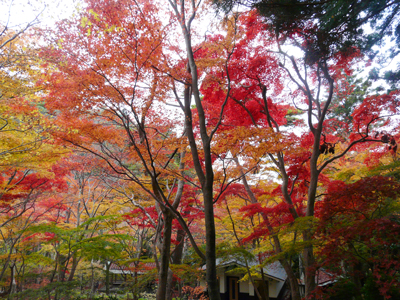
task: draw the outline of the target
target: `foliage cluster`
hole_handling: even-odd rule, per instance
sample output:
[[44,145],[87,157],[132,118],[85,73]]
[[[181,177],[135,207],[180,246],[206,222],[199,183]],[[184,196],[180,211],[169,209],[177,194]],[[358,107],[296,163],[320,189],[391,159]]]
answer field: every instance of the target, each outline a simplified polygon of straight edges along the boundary
[[[242,281],[251,280],[259,299],[266,297],[254,282],[268,265],[276,263],[284,269],[292,299],[398,299],[400,287],[400,207],[399,136],[400,91],[396,87],[398,69],[387,75],[367,76],[357,68],[365,69],[378,60],[374,48],[386,38],[399,39],[399,1],[213,1],[228,14],[215,17],[205,33],[202,26],[215,12],[211,2],[167,0],[165,7],[152,0],[85,0],[83,8],[72,18],[61,22],[54,28],[32,30],[33,21],[19,31],[0,25],[0,297],[11,299],[119,299],[123,296],[136,300],[150,297],[154,288],[157,300],[188,299],[206,299],[206,293],[198,283],[206,280],[209,299],[220,300],[217,261],[239,260],[244,266],[235,269]],[[385,59],[396,57],[398,49],[396,45]],[[330,278],[327,284],[320,284],[320,273]],[[383,77],[393,85],[380,81],[380,88],[372,88]],[[364,25],[372,26],[371,34],[362,31]],[[35,43],[39,33],[43,39],[40,45]],[[244,5],[236,12],[231,11],[237,5]]]

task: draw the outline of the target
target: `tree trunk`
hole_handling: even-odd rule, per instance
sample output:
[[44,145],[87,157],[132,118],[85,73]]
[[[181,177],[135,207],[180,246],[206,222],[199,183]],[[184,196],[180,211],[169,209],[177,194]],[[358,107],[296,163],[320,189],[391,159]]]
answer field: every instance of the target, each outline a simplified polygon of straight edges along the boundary
[[134,300],[138,300],[139,295],[138,280],[138,272],[135,271],[134,276],[134,288],[132,289],[133,299]]
[[111,262],[107,261],[106,262],[106,268],[105,272],[106,274],[105,278],[106,294],[109,295],[110,291],[110,272]]
[[262,282],[262,283],[264,287],[262,290],[261,297],[262,295],[262,300],[269,300],[269,286],[267,281],[266,283],[266,279],[265,277],[263,268],[261,268]]
[[70,273],[68,278],[67,281],[69,281],[69,282],[73,280],[76,269],[80,260],[76,257],[76,253],[73,254],[73,259]]
[[[303,253],[304,273],[305,277],[305,295],[306,299],[311,299],[310,297],[311,293],[315,290],[316,286],[315,276],[316,274],[315,268],[314,263],[315,265],[315,260],[313,252],[313,247],[312,245],[304,248]],[[310,235],[312,235],[308,232],[305,232],[303,236],[303,240],[306,241],[310,241],[311,239]]]
[[213,204],[212,185],[209,187],[203,190],[204,202],[205,223],[206,231],[206,279],[208,287],[208,292],[210,300],[220,300],[219,287],[219,282],[217,278],[216,253],[216,238],[214,216]]
[[163,231],[163,240],[161,248],[160,259],[160,268],[158,276],[158,286],[156,298],[158,300],[163,300],[167,299],[167,291],[168,275],[170,255],[171,238],[172,230],[172,223],[173,217],[170,211],[166,209],[163,209],[164,228]]
[[291,299],[294,300],[301,300],[302,298],[300,294],[299,284],[291,266],[290,265],[287,260],[280,260],[281,263],[285,270],[288,277],[290,289],[291,291]]
[[[13,251],[15,245],[19,239],[19,238],[21,235],[16,239],[12,240],[12,243],[8,252],[7,258],[5,264],[3,266],[2,270],[0,274],[0,281],[2,280],[5,273],[8,267],[11,260],[11,258]],[[5,240],[4,243],[5,245]]]
[[[207,130],[207,123],[205,113],[201,101],[199,87],[197,67],[191,43],[191,23],[195,18],[198,7],[196,6],[195,1],[191,1],[191,11],[187,19],[187,24],[185,21],[185,6],[177,3],[179,2],[175,0],[169,1],[177,18],[184,21],[180,23],[182,30],[185,43],[188,61],[188,72],[191,77],[191,83],[189,79],[185,86],[184,97],[184,108],[186,132],[188,138],[193,160],[195,170],[202,188],[204,206],[206,234],[206,279],[208,287],[208,295],[211,300],[220,300],[219,287],[219,283],[216,273],[216,239],[213,204],[213,192],[214,176],[211,155],[211,145],[212,135],[209,136]],[[193,94],[196,106],[204,157],[204,170],[198,151],[192,123],[191,100]],[[212,129],[217,131],[217,128]]]
[[94,274],[93,259],[91,262],[91,282],[90,293],[90,297],[93,298],[94,294]]
[[[219,287],[219,282],[216,273],[216,239],[213,204],[213,182],[214,176],[212,166],[210,143],[204,135],[204,131],[202,138],[204,152],[205,168],[205,174],[204,174],[200,160],[194,136],[192,119],[190,95],[191,90],[190,86],[186,86],[184,95],[185,99],[185,125],[187,130],[187,134],[196,171],[197,176],[201,182],[202,188],[204,207],[206,234],[206,279],[208,287],[208,295],[211,300],[220,300]],[[199,113],[199,118],[201,118],[203,123],[205,123],[205,118],[204,113]],[[201,106],[201,102],[197,99],[196,103],[199,112]],[[193,61],[195,71],[191,73],[193,79],[193,75],[197,73],[195,65]],[[187,48],[191,52],[190,44],[190,40]],[[194,56],[192,52],[190,56]]]
[[17,284],[15,278],[15,264],[14,264],[10,267],[11,271],[11,275],[10,278],[11,278],[9,290],[9,299],[11,299],[12,295],[16,292]]
[[[319,154],[320,140],[321,140],[322,124],[320,119],[320,121],[317,128],[314,132],[314,142],[313,146],[312,155],[310,159],[310,181],[308,189],[308,198],[306,212],[307,217],[314,217],[315,205],[319,176],[319,172],[317,166]],[[306,229],[303,233],[303,241],[307,244],[303,251],[303,255],[305,287],[305,298],[308,299],[316,287],[315,277],[316,273],[314,263],[315,265],[315,260],[313,250],[312,240],[313,236],[311,229]]]
[[[177,239],[178,244],[175,248],[171,257],[172,264],[173,264],[177,265],[182,263],[184,244],[186,232],[181,228],[179,228],[177,232],[177,236],[176,241]],[[176,280],[173,279],[173,273],[170,269],[169,272],[168,277],[167,292],[168,290],[167,300],[172,300],[172,296],[175,283],[176,285]]]

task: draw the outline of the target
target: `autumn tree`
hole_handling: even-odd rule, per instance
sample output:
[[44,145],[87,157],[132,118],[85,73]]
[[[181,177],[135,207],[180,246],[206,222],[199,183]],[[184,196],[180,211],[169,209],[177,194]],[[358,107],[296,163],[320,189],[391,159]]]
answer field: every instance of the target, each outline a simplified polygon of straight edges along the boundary
[[[344,48],[339,45],[343,41],[326,39],[318,40],[316,24],[310,21],[288,26],[289,30],[284,32],[266,24],[255,11],[226,18],[217,35],[196,36],[197,23],[202,7],[200,2],[181,1],[169,1],[169,9],[156,7],[154,3],[147,1],[134,3],[105,1],[99,4],[91,0],[76,20],[66,21],[59,26],[53,48],[44,49],[43,56],[49,59],[47,106],[59,128],[54,133],[61,143],[66,143],[102,158],[118,179],[132,181],[154,199],[157,213],[162,215],[163,243],[161,247],[158,299],[165,299],[171,239],[172,221],[175,217],[190,239],[200,257],[205,257],[197,247],[184,219],[177,209],[182,198],[185,182],[198,186],[203,196],[206,233],[206,266],[208,289],[211,299],[219,299],[218,284],[216,273],[216,241],[214,206],[229,183],[242,179],[253,208],[262,215],[267,234],[272,236],[277,256],[283,253],[276,230],[293,222],[314,221],[315,205],[322,184],[330,181],[324,173],[332,162],[342,157],[359,144],[374,142],[390,144],[391,150],[398,145],[394,135],[387,133],[372,134],[371,126],[379,126],[386,113],[395,114],[398,91],[385,95],[368,95],[352,112],[352,131],[347,140],[337,132],[338,124],[331,114],[332,103],[338,92],[337,86],[351,75],[353,64],[361,61],[360,50],[353,45]],[[281,181],[279,193],[281,200],[274,210],[260,206],[256,197],[246,183],[246,174],[264,162],[263,169],[276,171]],[[304,250],[303,256],[307,297],[315,288],[315,278],[312,226],[300,229]],[[165,102],[172,95],[184,115],[184,124],[164,116],[168,113]],[[289,260],[281,255],[281,262],[288,274],[294,300],[300,298],[298,283]],[[187,175],[189,167],[195,171],[197,179]],[[169,18],[161,22],[160,13]],[[178,41],[184,41],[184,48],[180,49]],[[185,151],[190,146],[191,159]],[[299,51],[292,56],[293,47]],[[267,214],[274,212],[275,220]],[[277,218],[286,216],[281,223]]]
[[399,262],[398,251],[398,243],[395,237],[399,229],[398,210],[398,182],[394,177],[370,176],[347,184],[342,181],[333,181],[328,187],[326,196],[317,209],[320,220],[316,236],[321,239],[322,244],[318,251],[320,258],[320,264],[325,268],[343,279],[330,289],[329,293],[333,295],[337,294],[348,285],[353,287],[350,295],[357,297],[373,297],[385,299],[398,296],[398,266]]
[[37,99],[37,94],[41,88],[35,85],[39,75],[36,67],[38,64],[37,55],[37,51],[34,46],[33,40],[29,38],[28,31],[38,23],[37,17],[31,21],[27,23],[21,28],[14,29],[7,24],[0,24],[0,83],[1,87],[0,96],[0,109],[1,113],[0,126],[0,132],[2,139],[0,146],[0,156],[3,161],[11,160],[9,164],[15,163],[12,159],[13,155],[17,155],[17,159],[24,159],[29,160],[29,156],[22,156],[32,150],[36,150],[40,145],[44,138],[41,134],[43,132],[42,123],[39,117],[39,111],[33,102]]
[[[71,230],[75,228],[81,233],[74,236],[76,245],[88,239],[94,238],[99,234],[99,230],[105,226],[102,218],[106,218],[116,212],[118,206],[112,204],[114,196],[112,193],[112,188],[106,181],[108,173],[102,166],[98,158],[80,153],[80,154],[71,155],[58,163],[67,171],[68,190],[63,195],[63,208],[61,212],[48,213],[49,221],[58,223],[62,222],[68,225]],[[73,248],[69,254],[63,256],[65,268],[69,270],[68,278],[62,278],[61,282],[65,280],[72,281],[74,278],[75,272],[82,257],[87,257],[88,254],[79,246]]]
[[[345,138],[337,134],[337,122],[331,114],[332,102],[338,91],[336,87],[339,83],[343,83],[352,72],[352,64],[360,61],[361,57],[358,48],[338,49],[333,53],[310,56],[308,45],[314,45],[313,35],[306,35],[313,31],[314,25],[310,22],[300,30],[277,36],[258,14],[253,11],[240,15],[233,15],[231,19],[238,18],[240,31],[248,39],[238,40],[236,48],[231,57],[226,74],[211,72],[206,76],[201,91],[204,96],[203,105],[210,103],[207,116],[211,121],[215,108],[222,106],[227,97],[226,111],[232,111],[232,118],[226,115],[220,128],[224,125],[234,127],[244,125],[254,132],[257,127],[266,133],[252,144],[259,145],[274,137],[280,146],[266,146],[259,156],[241,156],[246,161],[259,158],[267,159],[269,163],[278,174],[281,181],[280,195],[284,201],[276,209],[282,211],[275,216],[282,218],[285,213],[287,222],[313,220],[315,212],[315,203],[319,197],[321,184],[330,181],[324,174],[332,162],[344,156],[358,145],[377,142],[373,145],[390,144],[389,151],[397,148],[396,137],[387,133],[372,133],[372,126],[376,126],[389,115],[398,114],[397,104],[398,90],[385,95],[370,95],[364,97],[362,103],[352,109],[352,133]],[[312,227],[307,228],[303,227],[301,231],[304,249],[303,260],[305,271],[306,296],[310,296],[315,288],[315,277]],[[256,210],[265,214],[265,232],[273,237],[276,254],[283,252],[276,232],[267,214],[272,210],[265,208]],[[290,263],[283,258],[281,262],[288,274],[294,299],[300,299],[299,289]],[[288,76],[289,95],[285,95],[282,89],[282,81],[276,80],[269,72]],[[287,116],[291,111],[304,112],[305,128],[301,119],[288,125]],[[254,209],[259,205],[249,189]],[[293,55],[293,47],[298,48],[298,52],[305,55]],[[228,128],[223,135],[220,129],[220,136],[230,136]],[[246,140],[242,140],[238,143],[243,150]],[[301,133],[293,133],[293,128],[297,128]],[[343,147],[336,147],[341,142]],[[285,101],[285,97],[293,101]]]
[[[11,281],[17,276],[16,271],[20,272],[25,270],[25,265],[24,261],[27,257],[24,246],[24,240],[27,236],[30,228],[45,217],[49,210],[57,206],[56,194],[63,192],[66,188],[66,184],[61,173],[55,167],[53,170],[47,172],[47,176],[44,176],[38,172],[29,172],[15,171],[2,194],[2,202],[0,219],[2,223],[1,234],[1,264],[0,279],[2,280],[8,275],[7,270],[12,268]],[[8,292],[15,292],[10,285]],[[49,205],[52,201],[54,205]]]
[[[187,62],[184,66],[187,73],[183,80],[175,75],[174,78],[176,85],[183,86],[183,95],[182,99],[177,93],[178,89],[174,85],[174,92],[176,100],[184,113],[186,134],[190,147],[193,165],[203,197],[205,222],[206,254],[206,277],[209,299],[220,299],[218,283],[216,272],[216,237],[214,204],[230,183],[238,179],[228,175],[226,167],[222,167],[221,176],[216,177],[215,173],[218,168],[218,158],[212,149],[215,142],[215,135],[222,125],[225,115],[225,110],[229,98],[230,82],[228,67],[232,55],[236,49],[236,32],[235,27],[226,34],[226,39],[222,36],[206,37],[206,41],[198,45],[195,39],[197,32],[193,25],[201,18],[200,14],[202,5],[201,1],[182,1],[169,1],[173,13],[180,27],[181,37],[185,44],[184,53]],[[214,110],[208,109],[208,113],[212,112],[212,116],[207,115],[207,105],[202,96],[201,86],[209,84],[203,81],[203,76],[210,72],[218,73],[226,79],[226,94],[219,94],[221,101],[212,106]],[[195,106],[192,110],[192,101]]]
[[[39,67],[38,50],[34,42],[32,27],[38,24],[38,15],[20,27],[14,27],[10,25],[10,14],[7,23],[0,25],[0,134],[0,156],[1,188],[0,197],[3,226],[13,218],[17,218],[23,214],[26,208],[31,207],[28,189],[34,190],[49,179],[45,177],[54,175],[51,169],[64,151],[54,148],[51,144],[47,130],[46,117],[40,104],[39,96],[42,86],[37,85],[40,74]],[[14,212],[14,216],[9,212]]]
[[162,217],[162,226],[158,226],[162,239],[160,259],[158,299],[165,299],[171,243],[172,220],[176,218],[187,233],[199,255],[204,256],[194,243],[184,219],[177,210],[184,186],[184,164],[186,143],[184,138],[176,134],[177,122],[171,118],[167,118],[161,111],[167,92],[168,75],[157,71],[158,65],[166,58],[164,41],[168,35],[170,24],[164,24],[159,17],[160,11],[154,4],[146,1],[136,3],[133,7],[129,1],[116,3],[111,1],[103,3],[88,0],[86,9],[74,20],[63,22],[58,28],[53,48],[44,49],[42,54],[50,63],[49,68],[58,68],[45,79],[49,92],[46,98],[48,108],[59,128],[53,133],[61,143],[66,143],[101,158],[108,166],[117,180],[125,180],[132,181],[152,198],[158,214]]
[[[47,130],[46,117],[39,103],[40,85],[36,85],[40,76],[37,50],[28,32],[30,28],[38,22],[35,17],[31,22],[26,23],[23,28],[17,29],[10,28],[8,24],[1,26],[0,41],[0,81],[1,85],[0,98],[0,132],[1,138],[0,151],[0,221],[2,244],[2,264],[0,279],[4,281],[8,269],[12,267],[11,274],[14,279],[25,267],[24,261],[25,255],[21,247],[28,228],[48,211],[40,207],[43,202],[52,198],[56,192],[62,192],[65,188],[65,182],[63,178],[63,172],[56,168],[55,164],[65,151],[54,147],[51,143]],[[10,286],[9,292],[15,292],[14,288]]]

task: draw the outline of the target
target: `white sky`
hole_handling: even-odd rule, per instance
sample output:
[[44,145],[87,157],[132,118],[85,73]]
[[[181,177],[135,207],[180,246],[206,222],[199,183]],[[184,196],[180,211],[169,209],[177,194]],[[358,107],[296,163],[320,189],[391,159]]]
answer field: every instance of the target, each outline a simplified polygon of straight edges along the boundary
[[0,0],[0,24],[3,26],[8,23],[9,28],[18,29],[25,26],[29,23],[33,21],[37,16],[41,26],[50,26],[62,19],[71,17],[78,6],[79,8],[79,0]]

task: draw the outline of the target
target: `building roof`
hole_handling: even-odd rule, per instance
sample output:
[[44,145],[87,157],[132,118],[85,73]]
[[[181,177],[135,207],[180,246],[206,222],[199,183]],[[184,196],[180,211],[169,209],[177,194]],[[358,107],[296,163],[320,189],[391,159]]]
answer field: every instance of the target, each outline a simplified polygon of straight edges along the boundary
[[317,271],[315,279],[318,286],[325,286],[334,283],[336,280],[336,275],[329,273],[326,271],[322,269],[317,270]]
[[[284,269],[281,264],[277,261],[264,266],[263,269],[264,275],[272,279],[279,281],[285,281],[287,277],[286,273]],[[216,260],[217,268],[223,268],[235,265],[242,267],[246,267],[246,264],[244,260],[238,259],[232,259],[224,260],[219,258]],[[251,261],[247,261],[248,267],[254,267],[260,264],[254,260]],[[257,269],[253,268],[253,270],[257,271]],[[202,268],[205,269],[205,266]]]
[[145,272],[153,269],[157,267],[155,262],[133,262],[128,265],[119,265],[115,263],[111,263],[110,270],[111,273],[118,274],[132,274],[136,272],[140,274],[146,273]]

